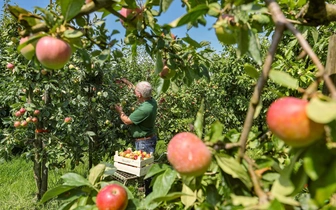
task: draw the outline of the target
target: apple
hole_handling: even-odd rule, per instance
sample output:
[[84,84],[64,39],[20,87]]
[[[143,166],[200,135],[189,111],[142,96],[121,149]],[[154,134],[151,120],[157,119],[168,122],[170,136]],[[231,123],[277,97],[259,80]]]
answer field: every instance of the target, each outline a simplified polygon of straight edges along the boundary
[[134,155],[133,159],[134,157],[134,160],[136,160],[138,159],[138,155]]
[[72,120],[72,118],[70,117],[65,117],[64,122],[66,123],[70,123]]
[[36,56],[40,63],[44,66],[51,69],[58,69],[63,67],[69,60],[72,54],[72,51],[70,45],[66,42],[60,39],[50,36],[46,36],[39,39],[36,46]]
[[[33,41],[35,42],[30,43],[23,47],[20,51],[23,56],[28,60],[31,60],[35,54],[36,41]],[[19,43],[22,44],[28,41],[29,37],[25,37],[21,38]]]
[[182,175],[191,176],[199,176],[205,173],[210,165],[212,159],[212,155],[210,151],[201,139],[194,134],[189,132],[182,132],[177,134],[172,138],[168,144],[167,149],[167,156],[168,160],[177,172],[178,172]]
[[34,123],[37,123],[38,122],[38,118],[36,117],[34,117],[30,120]]
[[97,95],[100,96],[102,95],[102,92],[98,91],[100,92],[97,92]]
[[21,124],[22,127],[27,127],[28,123],[27,121],[22,121]]
[[274,135],[278,137],[282,140],[287,144],[293,147],[302,147],[307,146],[318,140],[323,136],[324,132],[324,125],[315,122],[309,119],[306,113],[306,106],[310,103],[306,100],[301,99],[292,97],[282,97],[271,104],[267,112],[266,117],[266,121],[269,129]]
[[169,69],[170,68],[166,65],[165,65],[162,70],[159,74],[160,77],[164,79],[170,79],[175,76],[176,72],[175,70]]
[[132,30],[136,28],[138,22],[142,20],[142,14],[143,10],[142,9],[138,7],[139,8],[133,9],[127,8],[123,8],[120,10],[120,14],[129,20],[130,23],[129,24],[125,23],[124,22],[121,18],[120,21],[125,28],[129,30]]
[[17,111],[15,114],[16,117],[20,117],[22,115],[20,111]]
[[236,38],[235,29],[230,23],[234,20],[234,17],[230,15],[225,14],[221,16],[220,16],[218,20],[220,22],[224,22],[224,25],[221,24],[221,25],[215,28],[215,32],[218,40],[223,43],[229,45],[235,44],[237,42]]
[[32,121],[32,117],[27,117],[26,120],[27,124],[28,123]]
[[85,0],[86,5],[87,4],[93,1],[91,0]]
[[48,71],[44,69],[42,69],[41,72],[42,75],[47,75],[48,73]]
[[123,152],[119,152],[119,156],[124,157],[125,156],[125,152],[121,151]]
[[94,104],[96,102],[96,98],[94,97],[92,97],[91,100]]
[[14,69],[15,65],[11,63],[8,63],[6,67],[8,68],[6,69],[12,69],[10,70]]
[[96,205],[98,208],[98,210],[125,210],[128,204],[128,197],[127,192],[124,187],[118,184],[114,183],[115,184],[110,184],[101,189],[98,193],[96,199]]
[[34,113],[32,113],[36,116],[38,116],[40,114],[40,110],[34,110]]
[[22,107],[19,111],[22,115],[26,112],[26,109]]
[[124,157],[129,158],[130,158],[131,154],[130,156],[130,153],[126,153]]
[[21,123],[19,121],[15,121],[14,123],[14,127],[17,128],[21,126]]

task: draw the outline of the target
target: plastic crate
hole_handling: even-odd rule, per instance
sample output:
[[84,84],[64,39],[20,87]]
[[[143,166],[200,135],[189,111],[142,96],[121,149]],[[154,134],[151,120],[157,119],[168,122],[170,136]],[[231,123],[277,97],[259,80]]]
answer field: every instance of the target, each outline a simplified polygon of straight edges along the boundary
[[117,169],[117,170],[121,171],[138,176],[138,177],[145,176],[149,170],[152,164],[153,162],[154,164],[154,158],[152,155],[150,158],[143,160],[140,158],[139,158],[136,160],[119,156],[117,150],[114,157],[114,165]]

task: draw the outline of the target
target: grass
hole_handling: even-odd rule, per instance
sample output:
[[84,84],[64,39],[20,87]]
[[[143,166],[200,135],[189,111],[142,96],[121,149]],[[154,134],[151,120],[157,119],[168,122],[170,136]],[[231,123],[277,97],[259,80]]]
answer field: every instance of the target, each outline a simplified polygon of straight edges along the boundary
[[[33,164],[31,160],[27,162],[24,158],[20,157],[14,157],[11,161],[7,162],[3,160],[0,160],[0,208],[3,210],[28,210],[32,209],[45,210],[57,209],[60,204],[56,201],[52,201],[43,206],[37,206],[36,195],[37,189],[35,185],[35,182],[33,174]],[[62,183],[60,177],[64,174],[71,171],[67,168],[61,169],[57,169],[49,172],[48,189],[50,189]],[[79,165],[73,172],[80,173],[78,174],[84,175],[87,173],[87,169],[85,169],[84,165]]]

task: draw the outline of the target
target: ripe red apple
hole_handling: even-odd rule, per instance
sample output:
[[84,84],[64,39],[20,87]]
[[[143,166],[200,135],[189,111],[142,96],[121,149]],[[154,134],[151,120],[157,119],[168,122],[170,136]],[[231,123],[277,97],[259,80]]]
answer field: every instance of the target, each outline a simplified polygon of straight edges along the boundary
[[39,39],[36,46],[36,54],[37,58],[42,65],[48,68],[53,69],[58,69],[63,67],[69,60],[72,54],[72,51],[70,45],[66,42],[60,39],[54,37],[48,36],[46,36]]
[[17,128],[21,126],[21,122],[17,121],[14,122],[14,127]]
[[142,20],[142,10],[141,8],[131,9],[127,8],[123,8],[120,10],[120,14],[126,18],[130,21],[130,24],[124,23],[124,22],[121,18],[120,21],[125,28],[131,30],[131,29],[135,29],[138,22]]
[[37,123],[38,122],[38,118],[37,117],[33,117],[31,121],[34,123]]
[[270,106],[267,112],[266,118],[267,124],[269,128],[273,133],[287,144],[294,147],[303,147],[308,145],[318,140],[323,136],[324,132],[324,125],[315,122],[309,119],[306,113],[307,100],[300,99],[292,97],[283,97],[273,102]]
[[66,117],[64,120],[65,123],[70,123],[72,120],[72,118],[70,117]]
[[19,111],[22,115],[26,112],[26,109],[22,107]]
[[15,114],[16,117],[20,117],[22,115],[20,111],[17,111]]
[[36,116],[38,116],[40,114],[40,110],[34,110],[34,113],[32,113]]
[[96,206],[97,206],[99,210],[125,210],[128,204],[128,197],[127,192],[124,187],[118,184],[110,184],[101,189],[98,193],[96,199]]
[[9,69],[12,69],[10,70],[14,69],[15,65],[11,63],[8,63],[6,67]]
[[167,148],[167,156],[169,161],[175,169],[178,172],[183,175],[192,176],[199,176],[203,174],[207,170],[211,163],[212,157],[211,153],[203,141],[194,134],[189,132],[181,132],[174,136],[170,141]]
[[[21,53],[26,59],[31,60],[32,58],[35,54],[36,40],[35,42],[27,44],[27,45],[20,50]],[[24,37],[20,39],[20,44],[22,44],[26,42],[29,38],[30,37]]]

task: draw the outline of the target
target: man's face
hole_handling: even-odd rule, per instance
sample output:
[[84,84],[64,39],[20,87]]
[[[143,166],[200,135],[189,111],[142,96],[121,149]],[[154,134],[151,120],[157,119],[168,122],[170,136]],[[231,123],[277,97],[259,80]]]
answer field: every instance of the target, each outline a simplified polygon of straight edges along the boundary
[[134,91],[134,92],[137,98],[140,98],[141,96],[141,95],[138,91],[136,87]]

